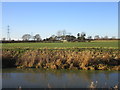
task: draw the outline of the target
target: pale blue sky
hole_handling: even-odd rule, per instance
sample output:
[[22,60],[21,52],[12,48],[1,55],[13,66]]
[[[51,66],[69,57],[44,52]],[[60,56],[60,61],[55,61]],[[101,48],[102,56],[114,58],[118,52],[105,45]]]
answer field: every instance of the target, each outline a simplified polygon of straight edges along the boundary
[[115,36],[117,37],[118,35],[118,3],[116,2],[15,2],[6,2],[2,3],[3,27],[3,32],[2,30],[3,37],[7,37],[7,25],[10,25],[11,38],[14,39],[19,39],[21,38],[23,34],[27,34],[27,33],[35,35],[35,34],[39,33],[43,39],[44,38],[49,37],[54,34],[59,30],[63,30],[65,29],[66,31],[72,33],[70,34],[77,36],[75,35],[79,32],[84,32],[88,35],[87,36],[91,35],[92,36],[98,35],[102,36],[106,36],[106,35],[110,37]]

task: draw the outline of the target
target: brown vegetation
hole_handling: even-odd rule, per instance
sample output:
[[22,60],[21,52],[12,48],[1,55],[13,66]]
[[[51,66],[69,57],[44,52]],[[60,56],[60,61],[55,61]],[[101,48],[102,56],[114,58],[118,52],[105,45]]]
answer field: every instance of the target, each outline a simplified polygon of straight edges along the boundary
[[13,66],[13,65],[17,67],[18,68],[25,68],[30,67],[34,68],[55,69],[74,69],[91,70],[120,70],[120,56],[118,52],[118,50],[112,50],[114,51],[108,50],[104,51],[99,49],[97,50],[87,50],[89,49],[83,50],[51,50],[45,49],[43,50],[39,49],[37,50],[26,50],[22,51],[22,50],[17,51],[13,50],[3,50],[2,56],[3,66]]

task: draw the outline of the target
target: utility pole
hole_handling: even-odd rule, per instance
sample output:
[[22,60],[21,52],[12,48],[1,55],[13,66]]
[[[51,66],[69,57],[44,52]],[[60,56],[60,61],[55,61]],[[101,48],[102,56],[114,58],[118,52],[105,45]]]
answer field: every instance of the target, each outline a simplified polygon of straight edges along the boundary
[[10,41],[10,30],[9,26],[10,28],[9,24],[7,27],[7,40]]

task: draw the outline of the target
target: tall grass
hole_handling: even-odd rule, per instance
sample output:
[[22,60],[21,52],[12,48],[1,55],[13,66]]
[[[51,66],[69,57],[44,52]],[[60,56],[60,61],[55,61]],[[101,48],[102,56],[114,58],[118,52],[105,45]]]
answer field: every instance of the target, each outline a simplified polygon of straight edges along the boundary
[[[12,62],[16,67],[21,68],[25,68],[30,67],[34,68],[55,69],[75,69],[92,70],[120,70],[120,56],[118,52],[118,50],[114,50],[110,49],[107,50],[98,48],[99,49],[71,49],[67,50],[53,49],[45,49],[29,50],[20,50],[22,49],[16,50],[3,50],[2,56],[3,58],[3,65],[8,65]],[[8,62],[7,63],[7,64],[4,63]]]

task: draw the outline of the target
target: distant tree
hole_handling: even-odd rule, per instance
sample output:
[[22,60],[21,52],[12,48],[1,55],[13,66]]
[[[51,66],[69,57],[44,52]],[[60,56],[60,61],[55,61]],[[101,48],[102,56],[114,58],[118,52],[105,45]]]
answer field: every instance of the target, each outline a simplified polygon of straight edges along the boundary
[[40,35],[38,34],[37,34],[33,37],[34,39],[35,40],[40,41],[41,39]]
[[62,36],[62,31],[58,31],[57,34],[58,37]]
[[50,41],[55,41],[56,40],[56,36],[54,35],[53,35],[49,38],[47,39]]
[[63,30],[62,33],[63,36],[66,36],[66,30]]
[[66,30],[61,31],[63,30],[57,32],[57,39],[60,40],[65,40],[66,32]]
[[105,38],[107,41],[108,37],[109,36],[104,36],[104,40]]
[[113,35],[111,39],[116,39],[115,35],[114,37]]
[[89,42],[92,40],[92,36],[88,36],[88,38],[87,38]]
[[96,39],[100,39],[99,35],[97,35],[93,38]]
[[92,36],[88,36],[88,39],[92,39]]
[[65,40],[66,34],[66,30],[63,30],[62,33],[62,39]]
[[82,32],[81,35],[81,40],[85,40],[86,33]]
[[98,38],[100,39],[104,39],[104,37],[102,36],[100,37]]
[[35,42],[36,37],[34,35],[33,38]]
[[80,37],[80,33],[78,33],[77,36],[78,39]]
[[22,37],[22,38],[24,41],[28,41],[31,37],[31,35],[29,34],[24,34]]
[[57,36],[53,35],[50,37],[54,38]]
[[69,41],[73,41],[76,40],[76,37],[72,35],[66,35],[65,38],[65,40]]
[[51,42],[52,41],[57,40],[57,36],[53,35],[50,37]]
[[85,41],[85,39],[86,33],[82,32],[81,34],[79,33],[78,32],[77,37],[78,41]]
[[7,40],[5,39],[7,38],[2,38],[3,41]]

